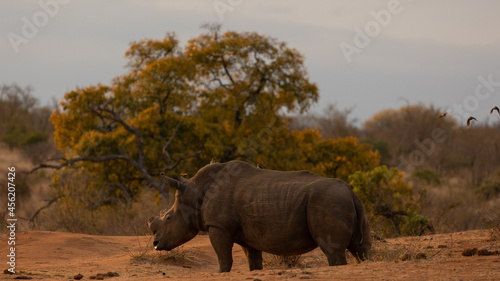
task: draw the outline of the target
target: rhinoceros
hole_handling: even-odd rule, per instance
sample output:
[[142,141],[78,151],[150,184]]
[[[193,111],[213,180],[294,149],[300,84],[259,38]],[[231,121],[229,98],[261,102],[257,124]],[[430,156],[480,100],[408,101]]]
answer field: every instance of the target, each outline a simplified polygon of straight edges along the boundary
[[260,169],[241,161],[231,161],[224,163],[212,163],[202,168],[191,178],[178,180],[163,176],[170,186],[176,189],[175,202],[169,210],[149,219],[148,224],[154,236],[153,246],[157,250],[171,250],[191,240],[201,231],[207,231],[209,238],[218,258],[220,272],[230,272],[232,265],[232,248],[235,242],[242,247],[248,259],[250,270],[262,269],[262,251],[277,255],[296,255],[305,253],[319,247],[326,256],[330,266],[347,264],[345,249],[349,250],[358,260],[368,259],[371,246],[369,226],[362,203],[348,184],[341,180],[322,177],[307,171],[280,171]]

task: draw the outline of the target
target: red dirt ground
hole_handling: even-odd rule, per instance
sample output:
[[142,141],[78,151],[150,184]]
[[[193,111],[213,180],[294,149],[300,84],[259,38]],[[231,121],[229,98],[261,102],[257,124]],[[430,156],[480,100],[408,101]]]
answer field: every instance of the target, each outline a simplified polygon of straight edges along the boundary
[[[277,262],[269,255],[264,255],[264,270],[250,272],[243,252],[237,244],[233,249],[234,261],[232,272],[219,274],[216,255],[206,235],[200,235],[179,249],[166,253],[153,252],[148,236],[133,237],[127,236],[101,236],[56,232],[34,231],[16,233],[16,275],[10,275],[0,272],[0,279],[9,280],[21,276],[30,277],[34,280],[68,280],[79,274],[83,275],[82,280],[89,280],[98,273],[117,272],[119,277],[105,277],[104,280],[198,280],[202,279],[215,280],[284,280],[288,279],[337,280],[500,280],[500,255],[480,256],[462,256],[463,250],[471,248],[486,249],[493,253],[500,250],[500,238],[488,229],[464,232],[415,237],[406,237],[374,242],[373,260],[357,264],[349,254],[348,265],[333,267],[327,265],[326,257],[317,249],[302,256],[297,267],[290,268]],[[0,240],[0,252],[3,269],[8,268],[6,256],[8,252],[7,238],[5,234]],[[404,254],[411,259],[402,261]],[[419,253],[422,259],[416,258]]]

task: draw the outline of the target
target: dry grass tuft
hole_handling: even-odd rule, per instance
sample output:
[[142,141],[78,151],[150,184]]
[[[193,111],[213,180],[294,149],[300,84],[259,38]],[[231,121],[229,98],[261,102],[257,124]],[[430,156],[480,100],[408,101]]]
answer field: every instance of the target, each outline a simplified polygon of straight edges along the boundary
[[151,244],[152,235],[148,235],[149,237],[148,242],[143,246],[138,236],[137,238],[138,244],[138,248],[136,249],[131,249],[127,247],[125,250],[132,260],[132,262],[142,261],[149,260],[149,254],[152,249]]
[[[432,241],[427,239],[429,238],[414,236],[416,237],[403,237],[396,240],[392,239],[388,241],[374,241],[372,249],[372,256],[371,261],[376,262],[391,262],[404,261],[430,259],[449,254],[447,251],[448,247],[447,245],[442,245],[434,246],[429,243]],[[450,236],[451,241],[454,240],[451,233]]]
[[291,268],[302,267],[302,256],[300,255],[282,256],[279,255],[265,254],[264,257],[263,265],[266,267],[275,268]]
[[151,244],[152,235],[148,235],[149,237],[148,242],[145,244],[141,243],[141,240],[137,236],[137,247],[124,249],[131,258],[131,263],[151,263],[174,262],[182,262],[189,261],[189,253],[185,250],[183,246],[174,249],[170,251],[158,251],[154,250]]
[[164,261],[170,261],[174,262],[183,261],[187,259],[188,257],[188,252],[183,248],[185,247],[181,246],[169,251],[167,251],[159,252],[157,256],[159,260]]

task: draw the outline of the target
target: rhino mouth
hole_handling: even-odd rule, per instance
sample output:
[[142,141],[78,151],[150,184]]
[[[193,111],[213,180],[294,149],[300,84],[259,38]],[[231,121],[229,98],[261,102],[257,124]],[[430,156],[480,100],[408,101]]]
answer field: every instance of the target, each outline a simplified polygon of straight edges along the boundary
[[156,250],[160,250],[160,247],[159,249],[158,244],[159,242],[155,240],[153,243],[154,249]]
[[167,247],[159,245],[159,241],[156,241],[156,239],[153,243],[154,249],[158,251],[165,250],[165,251],[169,251],[173,249],[174,248],[168,247]]

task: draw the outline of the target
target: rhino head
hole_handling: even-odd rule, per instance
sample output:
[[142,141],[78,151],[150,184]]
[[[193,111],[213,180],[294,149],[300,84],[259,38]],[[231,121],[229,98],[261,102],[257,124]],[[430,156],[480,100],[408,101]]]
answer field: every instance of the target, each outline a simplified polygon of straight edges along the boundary
[[171,187],[176,189],[175,201],[172,207],[166,212],[162,211],[159,216],[149,218],[148,225],[154,236],[153,245],[156,250],[171,250],[187,242],[192,239],[198,234],[199,230],[196,224],[198,213],[195,202],[197,202],[197,191],[188,180],[181,178],[180,181],[167,177],[162,173],[162,177],[166,180]]

